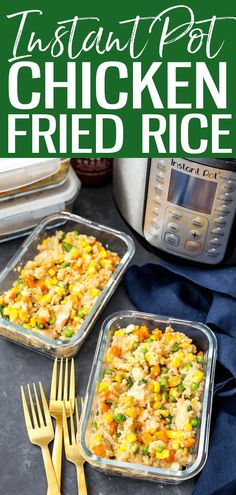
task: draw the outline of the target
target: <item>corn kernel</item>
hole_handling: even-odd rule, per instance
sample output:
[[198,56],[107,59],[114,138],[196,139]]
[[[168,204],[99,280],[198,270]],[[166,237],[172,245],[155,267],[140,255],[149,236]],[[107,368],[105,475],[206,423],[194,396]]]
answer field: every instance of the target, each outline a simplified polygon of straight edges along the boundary
[[104,418],[107,423],[111,423],[113,420],[113,418],[111,414],[110,413],[106,413],[104,417]]
[[169,393],[169,394],[171,397],[172,398],[176,399],[178,398],[180,394],[178,390],[176,389],[178,388],[170,388]]
[[161,394],[159,393],[154,393],[154,400],[156,401],[160,401],[161,399]]
[[181,380],[179,376],[172,376],[168,379],[168,383],[169,387],[174,387],[178,386],[181,382]]
[[0,296],[0,304],[1,306],[4,302],[4,300],[3,296]]
[[75,260],[79,258],[79,253],[78,249],[74,248],[71,250],[71,257],[74,261]]
[[156,401],[153,406],[154,410],[161,409],[162,405],[162,402],[160,401]]
[[164,417],[168,417],[169,415],[170,414],[168,409],[164,409],[161,411],[161,415]]
[[151,391],[151,393],[154,389],[154,385],[151,383],[149,383],[148,386],[149,391]]
[[157,382],[154,384],[154,391],[155,393],[159,393],[160,391],[160,384],[161,383]]
[[102,441],[102,436],[103,435],[99,434],[95,436],[95,441],[96,443],[100,443],[101,439]]
[[26,273],[26,269],[22,269],[21,274],[22,277],[24,277]]
[[152,428],[150,431],[150,434],[153,435],[157,432],[157,429],[156,428]]
[[56,269],[52,268],[51,269],[50,268],[48,272],[51,277],[54,277],[56,273]]
[[115,380],[117,383],[121,383],[122,381],[122,375],[119,373],[118,372],[115,376]]
[[126,436],[126,441],[129,443],[134,443],[136,441],[137,437],[134,433],[131,433]]
[[178,357],[174,357],[172,360],[172,366],[176,368],[180,367],[182,362]]
[[17,309],[15,308],[13,308],[10,310],[9,319],[10,317],[10,321],[15,322],[17,319],[19,314]]
[[88,267],[87,272],[90,274],[95,274],[96,272],[96,267],[94,263],[90,263]]
[[161,452],[156,452],[156,458],[160,460],[163,460],[168,458],[170,454],[170,451],[167,449],[165,449]]
[[118,330],[114,332],[114,336],[124,336],[125,334],[124,330],[120,329],[122,330]]
[[109,259],[102,259],[100,262],[101,266],[104,268],[105,268],[112,263],[111,262]]
[[199,371],[198,371],[194,374],[193,381],[198,384],[203,380],[204,374],[203,372]]
[[183,455],[186,456],[188,455],[188,450],[185,446],[185,448],[183,448]]
[[101,384],[100,382],[99,388],[99,392],[101,392],[108,389],[108,384],[106,382],[102,382]]
[[28,324],[23,324],[23,327],[29,330],[31,330],[31,326]]
[[151,356],[147,354],[145,354],[145,360],[148,362],[152,361],[151,360]]
[[107,356],[107,359],[106,359],[108,363],[112,363],[113,360],[111,356]]
[[133,398],[129,396],[128,396],[124,398],[124,404],[129,405],[131,408],[133,405]]
[[89,314],[90,310],[90,308],[86,306],[83,308],[84,313],[87,315]]
[[52,296],[48,294],[44,295],[42,298],[42,302],[46,304],[50,303],[52,298]]
[[189,360],[189,361],[193,361],[195,358],[195,356],[191,353],[190,352],[187,356]]
[[135,419],[137,415],[136,411],[134,407],[132,407],[127,410],[127,415],[132,418]]
[[183,433],[179,431],[167,430],[167,434],[168,438],[173,439],[182,439],[183,437]]
[[100,290],[96,288],[91,288],[90,291],[90,293],[92,297],[96,297],[100,294]]
[[29,316],[28,315],[25,311],[21,310],[19,310],[19,317],[22,321],[26,321],[25,322],[29,320]]
[[36,319],[33,317],[31,317],[30,320],[30,325],[33,327],[37,326],[36,325]]
[[190,432],[191,430],[192,432],[192,427],[191,423],[186,423],[184,427],[185,430]]
[[86,253],[90,253],[92,251],[92,247],[89,245],[87,245],[84,249]]
[[125,445],[124,443],[123,446],[122,444],[120,448],[122,452],[125,451],[126,451],[127,447],[126,443]]
[[59,297],[62,297],[64,293],[64,289],[61,287],[56,287],[56,292]]
[[6,307],[5,307],[3,311],[4,313],[4,315],[9,316],[10,312],[10,307],[8,306]]
[[74,316],[73,319],[75,322],[78,322],[82,319],[80,317],[76,316]]
[[82,256],[81,256],[84,261],[89,260],[91,260],[91,255],[87,254],[88,253],[83,253]]
[[106,258],[107,254],[105,250],[103,249],[102,248],[99,254],[100,258]]

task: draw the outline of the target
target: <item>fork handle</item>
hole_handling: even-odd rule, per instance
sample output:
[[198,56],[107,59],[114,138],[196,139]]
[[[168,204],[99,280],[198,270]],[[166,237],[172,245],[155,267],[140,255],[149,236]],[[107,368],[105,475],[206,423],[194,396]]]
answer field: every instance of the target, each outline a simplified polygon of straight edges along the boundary
[[[61,480],[62,460],[62,451],[63,435],[63,431],[62,422],[59,420],[57,420],[56,423],[55,436],[53,448],[52,460],[59,488],[61,487]],[[48,489],[47,495],[52,495],[50,489]]]
[[45,469],[46,474],[47,478],[48,488],[50,495],[61,495],[60,489],[57,480],[55,472],[53,466],[51,457],[48,446],[44,446],[43,448],[42,446],[42,452]]
[[80,463],[77,467],[76,465],[77,476],[78,486],[78,494],[81,495],[87,495],[87,490],[85,476],[84,467],[84,463]]

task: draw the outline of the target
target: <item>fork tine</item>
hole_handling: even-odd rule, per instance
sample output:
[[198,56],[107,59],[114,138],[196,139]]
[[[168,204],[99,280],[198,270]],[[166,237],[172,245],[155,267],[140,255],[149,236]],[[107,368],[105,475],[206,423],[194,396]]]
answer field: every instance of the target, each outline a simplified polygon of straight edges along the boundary
[[58,362],[57,357],[54,362],[52,377],[51,384],[50,400],[56,400],[56,396],[57,380],[57,366]]
[[38,420],[36,415],[35,408],[32,397],[29,383],[27,386],[28,390],[29,398],[30,399],[31,411],[33,419],[34,428],[38,427],[39,426],[38,424]]
[[65,404],[63,401],[63,423],[64,437],[64,441],[65,445],[70,445],[69,435],[67,419],[66,416]]
[[21,391],[22,401],[23,409],[25,420],[26,425],[27,429],[32,429],[32,422],[30,416],[28,407],[27,403],[23,386],[21,386]]
[[71,365],[70,382],[70,389],[69,400],[72,401],[74,406],[75,394],[75,369],[74,360],[72,357],[71,361]]
[[75,433],[74,424],[73,415],[71,401],[70,402],[70,416],[71,432],[71,438],[72,444],[75,444],[76,440],[75,439]]
[[79,428],[79,414],[78,405],[78,401],[79,400],[75,399],[75,408],[76,424],[76,435],[78,434]]
[[64,381],[64,385],[63,400],[66,401],[68,400],[68,358],[66,358],[65,368]]
[[62,389],[63,373],[63,358],[61,358],[60,365],[59,380],[58,387],[58,391],[57,400],[62,400]]
[[51,422],[51,418],[47,402],[43,388],[43,387],[40,381],[39,384],[39,386],[41,394],[41,396],[43,407],[45,417],[46,425],[50,424]]
[[44,426],[44,422],[42,414],[42,412],[38,396],[37,390],[34,382],[33,385],[34,392],[36,403],[38,415],[39,419],[40,427]]

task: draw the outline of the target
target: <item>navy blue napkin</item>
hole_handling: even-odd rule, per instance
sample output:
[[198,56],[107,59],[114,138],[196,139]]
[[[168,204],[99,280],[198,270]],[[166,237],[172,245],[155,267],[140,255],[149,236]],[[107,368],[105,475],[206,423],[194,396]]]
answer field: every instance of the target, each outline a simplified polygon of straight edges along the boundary
[[218,359],[216,371],[215,388],[210,445],[208,460],[195,485],[194,495],[236,495],[236,267],[223,267],[211,269],[161,262],[156,264],[147,264],[141,267],[135,266],[130,267],[125,276],[125,284],[129,297],[136,307],[141,311],[203,322],[210,326],[215,333],[218,343]]

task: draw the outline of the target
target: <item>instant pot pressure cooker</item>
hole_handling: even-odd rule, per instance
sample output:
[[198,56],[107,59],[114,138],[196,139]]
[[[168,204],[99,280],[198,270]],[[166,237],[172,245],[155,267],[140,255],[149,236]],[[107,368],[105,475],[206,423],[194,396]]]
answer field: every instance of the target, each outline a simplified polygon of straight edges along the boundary
[[235,220],[236,204],[236,159],[190,158],[174,158],[128,159],[121,158],[114,161],[114,193],[117,204],[123,216],[133,229],[137,232],[153,247],[182,258],[207,264],[236,263],[236,224]]

